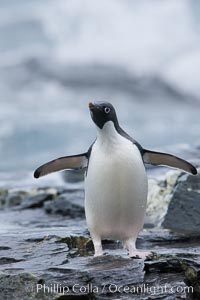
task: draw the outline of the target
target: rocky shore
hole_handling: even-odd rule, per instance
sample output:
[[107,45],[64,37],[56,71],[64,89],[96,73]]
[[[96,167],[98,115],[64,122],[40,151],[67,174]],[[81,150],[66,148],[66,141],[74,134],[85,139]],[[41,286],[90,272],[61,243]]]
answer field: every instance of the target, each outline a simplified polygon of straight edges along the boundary
[[[74,177],[76,182],[60,187],[31,188],[26,190],[0,189],[0,300],[37,299],[61,300],[68,299],[133,299],[200,299],[200,175],[193,176],[172,170],[168,172],[164,169],[158,173],[149,171],[149,196],[147,208],[147,217],[144,230],[140,234],[138,240],[138,248],[151,250],[154,254],[151,260],[130,259],[120,242],[105,240],[104,245],[106,254],[102,257],[93,258],[93,247],[85,221],[84,206],[84,194],[83,187],[77,181],[77,173]],[[73,181],[73,175],[66,174],[67,181]]]

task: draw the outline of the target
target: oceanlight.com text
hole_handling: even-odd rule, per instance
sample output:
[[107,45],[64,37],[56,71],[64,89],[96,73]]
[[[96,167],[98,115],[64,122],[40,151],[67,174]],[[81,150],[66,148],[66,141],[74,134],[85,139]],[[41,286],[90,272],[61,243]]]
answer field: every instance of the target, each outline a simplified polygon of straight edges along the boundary
[[114,283],[109,284],[100,286],[98,286],[91,284],[83,285],[76,283],[71,286],[65,286],[55,283],[57,284],[48,284],[50,285],[42,284],[37,284],[36,289],[37,289],[37,293],[42,292],[50,294],[54,294],[54,293],[63,295],[68,294],[84,294],[92,293],[94,294],[107,293],[136,294],[145,294],[149,295],[166,294],[189,294],[193,293],[193,286],[178,286],[174,287],[166,284],[161,286],[157,285],[154,286],[146,284],[136,285],[118,285]]

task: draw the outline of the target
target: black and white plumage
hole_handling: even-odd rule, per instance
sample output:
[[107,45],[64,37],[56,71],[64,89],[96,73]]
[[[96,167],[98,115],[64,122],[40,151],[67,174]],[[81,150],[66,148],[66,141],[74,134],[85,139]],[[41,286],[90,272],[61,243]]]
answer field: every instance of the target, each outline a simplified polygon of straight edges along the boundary
[[41,166],[34,172],[34,177],[38,178],[52,172],[68,169],[74,169],[87,168],[85,179],[85,209],[87,222],[95,248],[95,256],[103,254],[101,240],[105,238],[111,238],[123,241],[125,246],[128,250],[130,257],[136,257],[145,258],[151,253],[138,251],[135,246],[136,239],[143,226],[148,192],[147,177],[144,164],[163,165],[181,169],[194,175],[197,174],[196,168],[188,162],[175,156],[169,154],[152,151],[145,149],[125,132],[119,125],[116,113],[114,108],[110,103],[104,102],[98,102],[96,103],[89,103],[89,107],[92,118],[97,127],[97,137],[95,141],[86,153],[70,156],[62,157]]

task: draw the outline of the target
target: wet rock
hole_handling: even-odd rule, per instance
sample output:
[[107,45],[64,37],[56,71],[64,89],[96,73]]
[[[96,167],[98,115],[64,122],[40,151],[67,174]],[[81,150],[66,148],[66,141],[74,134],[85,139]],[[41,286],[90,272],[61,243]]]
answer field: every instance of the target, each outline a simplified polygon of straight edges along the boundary
[[[81,269],[76,266],[72,263],[70,263],[58,268],[52,268],[50,271],[55,274],[59,271],[60,273],[66,274],[67,280],[67,285],[69,289],[68,295],[75,296],[87,295],[89,299],[103,299],[100,297],[108,297],[108,295],[112,298],[116,299],[115,297],[120,294],[118,290],[119,286],[124,287],[142,282],[144,275],[143,266],[144,268],[144,262],[139,260],[132,261],[131,259],[117,255],[106,255],[101,257],[93,258],[79,258]],[[78,258],[73,258],[72,261],[76,259]],[[63,282],[61,279],[61,285]]]
[[23,191],[16,191],[18,192],[13,192],[9,193],[7,197],[6,198],[6,202],[4,206],[4,208],[7,208],[16,206],[21,205],[25,198],[28,194],[27,192]]
[[62,242],[67,244],[69,251],[68,256],[72,258],[80,255],[81,256],[85,256],[92,255],[94,251],[94,249],[92,241],[87,231],[86,236],[75,235],[71,235],[64,238],[58,239],[58,243]]
[[6,198],[8,194],[8,190],[6,189],[0,189],[0,208],[1,210],[4,206],[6,202]]
[[39,278],[30,273],[24,273],[16,275],[6,274],[2,273],[0,273],[0,299],[4,300],[9,299],[17,300],[22,299],[39,299],[44,300],[53,299],[51,300],[58,298],[58,295],[53,295],[53,293],[50,299],[49,295],[42,290],[37,291],[37,285],[41,282]]
[[0,197],[6,197],[8,194],[8,190],[6,189],[0,189]]
[[40,192],[40,193],[35,195],[31,195],[26,197],[25,198],[23,202],[20,206],[20,209],[35,208],[41,207],[43,206],[45,201],[52,200],[55,198],[55,193],[50,191],[51,192]]
[[75,190],[74,192],[62,194],[59,196],[53,201],[49,201],[45,202],[44,207],[45,211],[50,214],[60,214],[64,216],[68,216],[76,218],[77,217],[85,217],[84,202],[84,191],[82,190]]
[[[0,211],[0,222],[7,220],[9,225],[3,230],[1,226],[0,243],[1,255],[6,263],[0,265],[0,290],[5,299],[46,299],[50,300],[73,299],[103,299],[109,298],[114,299],[143,299],[168,299],[172,296],[168,290],[154,292],[156,286],[163,286],[174,287],[173,300],[180,296],[176,290],[177,286],[184,288],[191,285],[187,280],[189,268],[198,268],[197,257],[200,253],[199,236],[193,237],[187,234],[181,235],[161,229],[144,230],[139,236],[137,245],[139,249],[147,249],[155,252],[153,260],[147,261],[129,258],[125,249],[123,249],[122,244],[112,240],[104,241],[103,246],[107,254],[100,257],[93,257],[93,247],[84,219],[65,218],[60,215],[46,215],[41,207],[34,210],[30,209],[19,211]],[[59,287],[66,287],[65,295],[58,295],[58,291],[48,293],[47,289],[55,285]],[[197,289],[198,276],[192,284]],[[40,284],[41,289],[37,294],[37,284]],[[180,297],[186,298],[186,291]],[[145,286],[150,288],[144,290]]]
[[[84,250],[88,247],[87,246],[91,240],[91,239],[88,234],[88,236],[82,236],[76,235],[78,236],[72,236],[72,235],[67,237],[59,239],[58,242],[58,243],[62,242],[67,244],[69,249],[71,250],[72,249]],[[94,248],[93,247],[92,243],[90,243],[90,247]]]
[[22,260],[9,257],[0,257],[0,265],[2,265],[14,263],[21,261],[22,261]]
[[28,191],[9,191],[5,190],[0,192],[0,199],[2,195],[2,201],[0,200],[1,204],[1,208],[4,209],[15,208],[15,207],[19,209],[34,208],[43,206],[43,203],[48,200],[53,199],[59,194],[59,190],[52,188],[42,188],[37,189],[33,189]]
[[3,250],[9,250],[10,248],[11,247],[4,246],[0,246],[0,251]]
[[192,286],[193,288],[192,299],[200,299],[200,264],[195,263],[195,265],[190,261],[189,263],[187,262],[186,261],[183,265],[183,269],[185,272],[185,277],[186,277],[185,281],[188,286]]
[[172,229],[172,230],[181,232],[185,231],[195,233],[200,233],[200,175],[194,176],[185,174],[180,177],[178,181],[175,189],[173,193],[166,215],[162,224],[164,228]]

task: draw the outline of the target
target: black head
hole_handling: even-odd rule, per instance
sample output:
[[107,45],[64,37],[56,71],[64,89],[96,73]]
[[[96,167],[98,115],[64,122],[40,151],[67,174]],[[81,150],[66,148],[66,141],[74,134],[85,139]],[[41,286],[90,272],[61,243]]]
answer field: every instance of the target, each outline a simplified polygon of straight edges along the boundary
[[114,123],[116,130],[119,126],[116,113],[114,108],[111,103],[105,102],[99,102],[91,103],[90,101],[89,106],[89,107],[92,119],[97,126],[101,129],[103,128],[105,123],[109,121],[111,121]]

